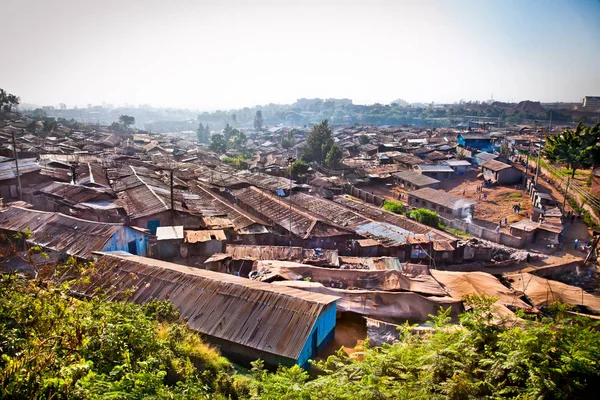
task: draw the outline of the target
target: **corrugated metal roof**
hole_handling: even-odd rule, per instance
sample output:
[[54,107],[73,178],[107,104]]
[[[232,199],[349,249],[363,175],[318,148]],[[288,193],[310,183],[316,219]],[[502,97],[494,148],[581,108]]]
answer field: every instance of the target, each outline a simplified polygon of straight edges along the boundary
[[346,235],[352,234],[351,232],[322,221],[298,209],[298,207],[292,207],[290,216],[290,208],[289,204],[276,197],[266,193],[254,187],[250,187],[233,191],[233,195],[242,203],[255,210],[260,214],[282,228],[291,232],[298,237],[306,239],[310,237],[328,237]]
[[[17,177],[17,173],[16,169],[18,164],[14,161],[7,161],[0,163],[0,181],[12,179]],[[36,163],[36,159],[32,158],[26,159],[19,159],[18,162],[19,174],[21,175],[41,170],[41,167]]]
[[184,233],[184,241],[188,243],[208,242],[212,240],[223,241],[227,239],[225,234],[223,230],[186,230]]
[[166,226],[162,227],[158,226],[156,232],[157,240],[175,240],[184,238],[184,226]]
[[126,292],[132,291],[129,300],[139,304],[154,299],[169,299],[179,310],[191,329],[206,335],[252,348],[261,351],[293,359],[298,358],[319,315],[326,306],[336,301],[337,297],[281,287],[234,276],[131,255],[115,255],[105,252],[95,265],[97,272],[91,276],[90,284],[76,289],[81,295],[95,296],[97,289],[105,289],[109,300],[124,298]]
[[11,207],[0,214],[0,229],[22,232],[27,229],[31,230],[32,236],[27,241],[45,248],[86,259],[90,259],[92,252],[102,250],[107,241],[117,232],[123,228],[123,224],[114,224],[102,223],[84,220],[58,213],[51,213],[27,209],[19,207]]

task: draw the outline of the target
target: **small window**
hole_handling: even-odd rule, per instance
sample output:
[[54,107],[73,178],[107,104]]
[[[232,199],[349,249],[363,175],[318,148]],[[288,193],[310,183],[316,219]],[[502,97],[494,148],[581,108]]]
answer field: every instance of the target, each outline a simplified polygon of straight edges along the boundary
[[211,240],[216,240],[216,236],[211,234],[210,237]]

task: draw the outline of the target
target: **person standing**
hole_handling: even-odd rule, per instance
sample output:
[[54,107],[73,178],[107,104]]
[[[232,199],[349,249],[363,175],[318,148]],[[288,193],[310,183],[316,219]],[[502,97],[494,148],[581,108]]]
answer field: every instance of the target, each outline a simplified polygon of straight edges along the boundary
[[578,248],[579,240],[577,237],[574,241],[574,249],[576,250]]

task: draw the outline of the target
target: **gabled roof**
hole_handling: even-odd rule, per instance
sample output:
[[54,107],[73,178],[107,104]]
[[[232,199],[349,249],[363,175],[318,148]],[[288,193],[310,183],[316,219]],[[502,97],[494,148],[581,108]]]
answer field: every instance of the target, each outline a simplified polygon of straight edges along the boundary
[[497,160],[489,160],[480,165],[482,166],[481,167],[488,169],[492,171],[500,171],[505,169],[512,168],[512,166],[508,164],[506,164]]
[[123,224],[112,224],[88,221],[58,213],[52,213],[33,210],[17,207],[11,207],[0,213],[0,229],[21,232],[30,229],[32,236],[27,241],[47,249],[65,253],[69,255],[87,259],[91,257],[92,252],[99,251],[103,249],[107,241],[117,232],[123,228]]
[[460,209],[472,206],[476,203],[471,200],[442,191],[430,188],[422,188],[408,193],[408,197],[413,197],[428,201],[432,203],[446,207],[450,209]]
[[75,292],[90,297],[96,295],[98,289],[103,289],[109,300],[125,298],[125,292],[130,292],[129,300],[139,304],[155,299],[169,299],[179,310],[190,328],[205,335],[294,360],[298,359],[321,312],[336,301],[337,297],[277,286],[234,276],[122,253],[101,253],[102,257],[95,263],[96,273],[90,277],[90,284],[75,288]]
[[439,183],[440,181],[415,171],[404,171],[398,172],[393,174],[394,177],[401,179],[410,183],[417,186],[423,186],[435,184]]

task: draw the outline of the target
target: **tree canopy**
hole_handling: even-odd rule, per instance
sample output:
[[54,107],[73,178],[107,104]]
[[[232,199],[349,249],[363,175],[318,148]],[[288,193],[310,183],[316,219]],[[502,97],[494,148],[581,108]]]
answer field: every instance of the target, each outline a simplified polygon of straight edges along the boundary
[[325,162],[330,168],[338,168],[343,158],[343,152],[340,147],[336,144],[333,144],[327,154]]
[[[312,130],[307,137],[307,144],[304,150],[304,158],[308,161],[314,161],[320,163],[324,163],[334,143],[332,136],[332,132],[328,124],[328,120],[323,120],[321,123],[314,125]],[[333,152],[337,154],[337,151]]]
[[124,114],[119,116],[119,121],[125,128],[129,128],[128,127],[135,124],[135,119],[133,116],[125,115]]
[[559,135],[547,137],[547,142],[542,152],[545,157],[552,162],[558,162],[566,164],[572,171],[573,178],[577,169],[588,168],[593,166],[597,166],[600,161],[600,124],[592,127],[579,123],[574,131],[566,127]]
[[0,111],[5,113],[12,112],[13,108],[17,107],[21,99],[15,95],[11,94],[0,88]]
[[227,142],[224,137],[224,135],[219,133],[214,133],[210,138],[210,144],[209,146],[212,151],[218,154],[222,154],[226,152],[227,148]]
[[263,117],[262,112],[261,110],[257,110],[254,119],[254,126],[255,130],[262,130],[263,125],[264,121]]
[[197,139],[199,143],[205,143],[203,144],[209,143],[210,135],[206,128],[209,126],[205,127],[204,127],[202,123],[200,122],[196,132],[197,134]]

